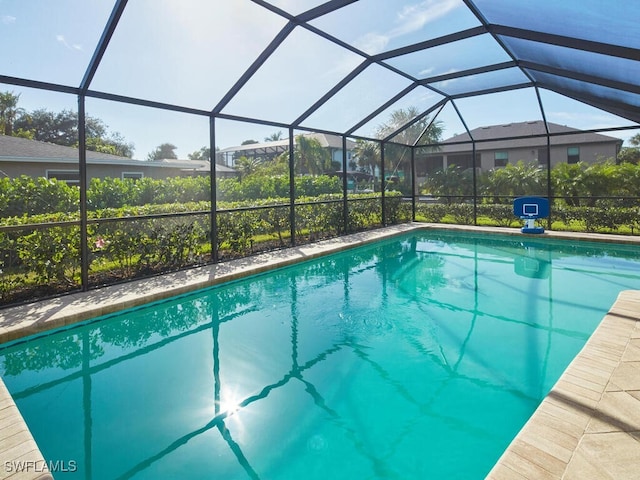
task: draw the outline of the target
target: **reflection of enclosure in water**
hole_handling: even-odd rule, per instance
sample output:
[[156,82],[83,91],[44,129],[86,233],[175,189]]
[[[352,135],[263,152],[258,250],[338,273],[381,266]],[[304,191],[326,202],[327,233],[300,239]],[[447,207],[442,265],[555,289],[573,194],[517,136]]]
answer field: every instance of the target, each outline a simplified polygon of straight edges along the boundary
[[544,279],[549,278],[552,262],[549,250],[539,250],[534,246],[525,244],[523,255],[514,257],[514,270],[516,274],[524,277],[538,279]]

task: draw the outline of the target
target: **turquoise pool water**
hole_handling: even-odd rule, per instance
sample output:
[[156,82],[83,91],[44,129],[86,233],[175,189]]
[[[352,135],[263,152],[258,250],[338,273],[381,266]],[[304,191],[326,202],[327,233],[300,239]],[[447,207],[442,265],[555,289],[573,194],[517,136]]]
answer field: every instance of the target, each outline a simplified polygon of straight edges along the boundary
[[640,253],[637,248],[583,243],[532,241],[523,244],[523,238],[424,232],[359,248],[122,313],[0,348],[0,372],[47,460],[63,469],[72,464],[74,472],[56,472],[56,478],[121,479],[471,479],[484,477],[606,313],[622,289],[640,289]]

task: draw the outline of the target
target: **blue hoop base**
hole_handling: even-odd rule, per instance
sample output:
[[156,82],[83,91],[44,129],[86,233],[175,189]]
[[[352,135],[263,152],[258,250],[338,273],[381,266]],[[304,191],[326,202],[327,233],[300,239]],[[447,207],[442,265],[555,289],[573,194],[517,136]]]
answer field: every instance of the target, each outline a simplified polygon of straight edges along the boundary
[[527,228],[529,227],[525,227],[521,228],[521,233],[536,234],[540,234],[544,233],[544,228],[542,227],[535,227]]

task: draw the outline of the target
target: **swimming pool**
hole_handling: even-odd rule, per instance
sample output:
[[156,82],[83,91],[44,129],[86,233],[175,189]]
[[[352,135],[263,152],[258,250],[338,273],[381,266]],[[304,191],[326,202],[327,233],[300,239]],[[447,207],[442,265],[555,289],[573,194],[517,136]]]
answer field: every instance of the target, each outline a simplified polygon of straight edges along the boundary
[[581,243],[526,241],[521,238],[419,232],[123,313],[3,348],[0,352],[1,373],[47,459],[78,463],[76,475],[92,478],[483,478],[607,311],[621,289],[640,288],[637,248]]

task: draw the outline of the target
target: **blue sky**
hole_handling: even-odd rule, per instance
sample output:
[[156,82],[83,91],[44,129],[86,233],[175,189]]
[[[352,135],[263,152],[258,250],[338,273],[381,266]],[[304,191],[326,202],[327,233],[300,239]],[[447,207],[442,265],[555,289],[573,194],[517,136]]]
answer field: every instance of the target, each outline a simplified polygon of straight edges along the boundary
[[[208,110],[212,109],[285,24],[286,20],[247,0],[130,0],[90,89]],[[0,74],[78,87],[113,5],[110,0],[0,0],[0,40],[5,47],[0,63]],[[288,123],[294,120],[364,59],[359,55],[341,48],[304,29],[296,28],[236,97],[222,111],[226,113]],[[312,24],[371,55],[479,25],[460,0],[361,0],[342,10],[314,20]],[[142,159],[160,143],[173,142],[181,159],[208,143],[208,119],[88,98],[86,111],[104,122],[135,145],[135,157]],[[306,126],[341,131],[349,128],[407,86],[409,81],[373,64],[302,124]],[[463,43],[435,49],[428,56],[417,52],[388,62],[420,78],[479,66],[487,55],[491,62],[504,61],[506,55],[485,39],[478,39],[476,50]],[[461,100],[456,102],[469,127],[541,119],[534,92],[530,89]],[[629,125],[629,122],[544,90],[542,94],[548,120],[578,128],[594,128]],[[0,84],[0,90],[21,93],[21,106],[27,110],[43,107],[53,111],[78,108],[75,97]],[[217,144],[222,148],[250,139],[261,141],[280,128],[218,121]],[[420,87],[388,110],[413,106],[425,109],[438,102],[440,95]],[[321,0],[275,0],[271,3],[296,14],[321,4]],[[451,106],[442,112],[446,138],[464,130]],[[370,136],[389,112],[385,112],[356,133]],[[464,88],[464,81],[439,85],[446,89]],[[619,138],[627,138],[637,132],[621,132]],[[474,78],[475,83],[490,79]]]

